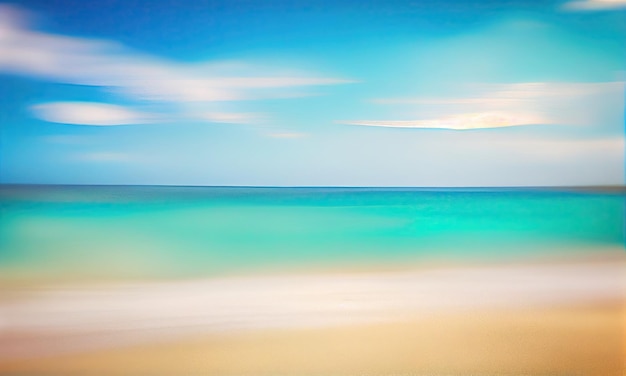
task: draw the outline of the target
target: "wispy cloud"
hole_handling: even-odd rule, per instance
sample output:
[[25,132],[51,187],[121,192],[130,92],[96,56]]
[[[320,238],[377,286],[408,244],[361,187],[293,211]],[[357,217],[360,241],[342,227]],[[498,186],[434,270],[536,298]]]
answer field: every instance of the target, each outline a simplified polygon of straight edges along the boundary
[[590,83],[570,82],[557,83],[553,82],[533,82],[502,84],[478,84],[470,85],[469,90],[476,94],[470,97],[440,98],[427,97],[407,98],[391,98],[375,99],[371,102],[378,104],[412,104],[435,105],[479,105],[483,107],[507,107],[513,105],[527,104],[553,98],[567,98],[606,93],[617,93],[624,89],[624,82],[617,81],[609,82],[594,82]]
[[346,121],[340,123],[351,125],[375,126],[380,127],[409,128],[443,129],[460,130],[466,130],[492,128],[507,127],[532,124],[539,124],[545,121],[540,118],[533,118],[532,116],[516,115],[497,113],[471,113],[433,119],[421,120],[397,121]]
[[626,0],[576,0],[567,2],[562,5],[562,9],[566,10],[575,11],[583,11],[606,10],[613,10],[622,9],[626,8]]
[[33,114],[39,118],[51,122],[69,124],[101,126],[127,125],[134,124],[143,124],[150,123],[161,120],[157,115],[136,111],[120,106],[100,103],[78,102],[56,102],[36,105],[30,107]]
[[351,120],[338,122],[343,124],[373,126],[407,128],[429,128],[463,130],[472,129],[493,128],[543,124],[563,124],[580,125],[592,123],[593,103],[606,103],[610,99],[623,98],[624,82],[614,82],[588,83],[550,83],[546,82],[499,84],[479,84],[470,86],[471,96],[446,98],[429,97],[407,98],[393,98],[373,99],[372,103],[383,105],[392,105],[408,107],[420,118],[409,120]]
[[[37,77],[54,82],[101,87],[134,101],[165,102],[176,104],[249,100],[303,96],[301,87],[342,84],[352,82],[344,79],[317,77],[305,74],[296,75],[283,73],[280,69],[255,67],[238,63],[220,63],[186,64],[167,60],[137,52],[114,42],[47,34],[32,30],[28,27],[27,14],[18,8],[0,4],[0,72]],[[296,94],[291,91],[295,88],[301,88]],[[178,112],[185,112],[184,108],[179,108]]]

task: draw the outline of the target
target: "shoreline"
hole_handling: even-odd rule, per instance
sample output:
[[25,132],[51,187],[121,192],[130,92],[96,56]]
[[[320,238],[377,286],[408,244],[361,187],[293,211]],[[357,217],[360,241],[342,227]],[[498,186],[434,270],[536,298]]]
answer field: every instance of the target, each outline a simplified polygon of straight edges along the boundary
[[617,245],[603,246],[580,245],[570,246],[551,247],[551,248],[539,251],[502,254],[478,254],[434,256],[437,252],[424,251],[424,255],[403,257],[389,261],[379,260],[362,260],[356,261],[334,260],[327,262],[306,262],[282,263],[276,266],[248,267],[236,267],[222,272],[205,275],[194,273],[187,275],[181,272],[175,273],[142,273],[135,275],[108,273],[95,274],[85,278],[86,272],[78,273],[68,271],[61,276],[58,272],[47,274],[42,270],[35,269],[24,271],[13,267],[6,270],[0,269],[0,292],[9,293],[13,291],[47,289],[55,287],[82,285],[94,285],[174,282],[193,280],[244,278],[262,278],[270,276],[318,275],[353,274],[397,272],[408,272],[443,269],[463,269],[489,266],[558,264],[571,263],[623,262],[626,266],[626,248]]

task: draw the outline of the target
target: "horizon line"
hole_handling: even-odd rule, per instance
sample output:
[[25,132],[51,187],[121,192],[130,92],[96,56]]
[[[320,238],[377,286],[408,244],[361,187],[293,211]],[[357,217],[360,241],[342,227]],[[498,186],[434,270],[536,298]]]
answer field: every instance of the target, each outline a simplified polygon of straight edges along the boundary
[[194,185],[184,184],[89,184],[55,183],[8,183],[0,182],[0,187],[5,186],[28,186],[73,187],[168,187],[191,188],[272,188],[280,189],[281,188],[289,189],[306,188],[319,188],[360,189],[445,189],[562,189],[605,190],[626,190],[626,184],[596,185],[520,185],[486,186],[384,186],[368,186],[346,185],[240,185],[204,185],[198,184]]

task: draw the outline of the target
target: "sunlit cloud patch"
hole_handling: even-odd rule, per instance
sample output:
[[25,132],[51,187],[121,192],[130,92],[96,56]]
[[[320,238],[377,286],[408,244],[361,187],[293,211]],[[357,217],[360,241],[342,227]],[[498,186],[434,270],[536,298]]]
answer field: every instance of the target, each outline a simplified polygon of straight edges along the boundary
[[546,122],[542,118],[523,115],[514,115],[498,113],[471,113],[433,119],[420,120],[398,121],[391,120],[385,121],[348,121],[342,122],[343,124],[381,127],[408,128],[443,129],[460,130],[485,129],[492,128],[508,127],[542,123]]
[[624,82],[615,81],[611,82],[587,83],[561,83],[539,82],[503,84],[476,84],[470,86],[475,95],[463,97],[442,97],[388,98],[373,99],[371,102],[378,105],[412,107],[415,113],[437,113],[438,116],[423,117],[413,120],[360,120],[338,121],[342,124],[404,128],[425,128],[463,130],[508,127],[527,125],[552,124],[589,125],[587,119],[597,104],[623,97]]

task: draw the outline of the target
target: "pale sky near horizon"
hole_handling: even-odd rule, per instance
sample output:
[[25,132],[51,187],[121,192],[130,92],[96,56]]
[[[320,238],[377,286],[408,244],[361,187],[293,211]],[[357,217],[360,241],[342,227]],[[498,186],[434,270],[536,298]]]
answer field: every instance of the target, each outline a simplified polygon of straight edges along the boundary
[[74,0],[26,0],[0,3],[0,182],[52,184],[129,184],[295,186],[493,186],[624,185],[624,98],[626,71],[626,0],[393,1],[373,0],[180,1],[140,0],[93,2]]

